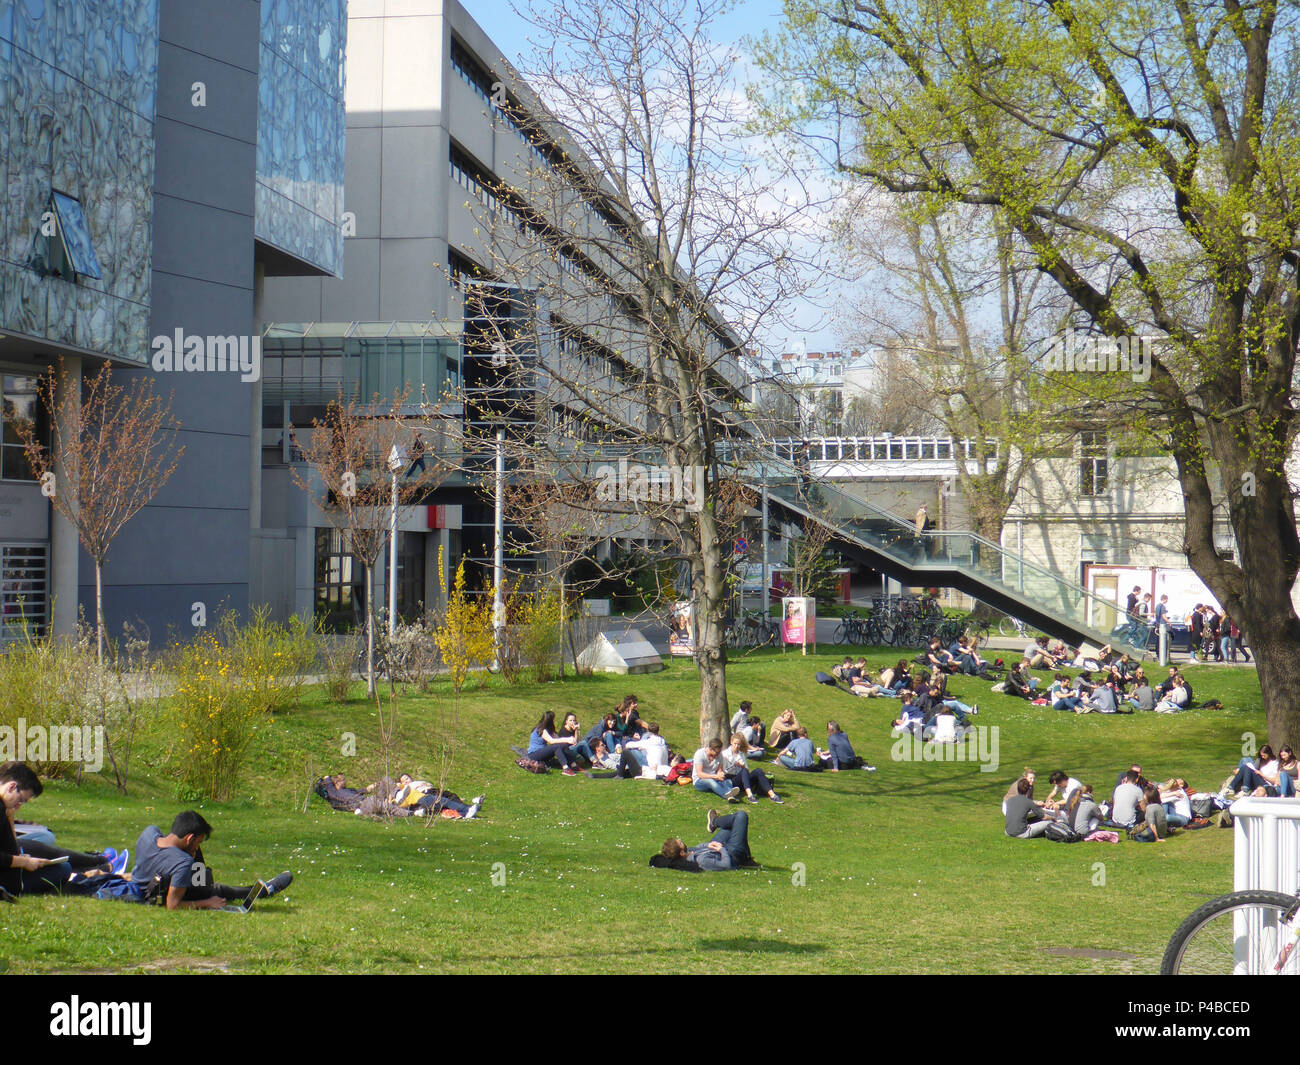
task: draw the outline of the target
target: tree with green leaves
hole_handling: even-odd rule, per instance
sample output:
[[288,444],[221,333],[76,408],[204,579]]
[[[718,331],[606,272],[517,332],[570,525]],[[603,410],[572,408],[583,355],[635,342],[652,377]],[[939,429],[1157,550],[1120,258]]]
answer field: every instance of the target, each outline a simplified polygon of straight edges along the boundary
[[[892,196],[925,196],[1001,218],[1070,303],[1078,326],[1103,345],[1116,372],[1107,411],[1113,423],[1141,427],[1172,454],[1185,501],[1184,546],[1190,565],[1243,628],[1254,648],[1272,742],[1300,741],[1300,623],[1291,596],[1300,563],[1293,490],[1285,466],[1294,444],[1300,267],[1300,85],[1295,48],[1300,8],[1275,1],[1014,0],[994,5],[953,0],[788,0],[786,27],[764,43],[762,63],[777,86],[799,85],[801,93],[776,92],[767,111],[771,125],[816,148],[830,166]],[[1223,558],[1215,539],[1216,508],[1224,508],[1236,544],[1235,559]]]

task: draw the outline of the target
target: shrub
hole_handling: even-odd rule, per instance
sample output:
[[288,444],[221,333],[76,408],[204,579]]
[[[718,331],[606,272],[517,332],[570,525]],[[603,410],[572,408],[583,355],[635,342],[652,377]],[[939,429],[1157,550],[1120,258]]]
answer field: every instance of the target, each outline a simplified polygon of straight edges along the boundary
[[561,602],[554,588],[532,593],[527,599],[522,614],[522,640],[524,656],[532,668],[534,679],[540,682],[548,680],[554,675],[560,650],[560,632]]
[[258,607],[251,610],[249,620],[241,626],[235,613],[223,614],[217,625],[219,639],[227,651],[225,657],[234,673],[245,685],[256,708],[267,713],[284,712],[298,705],[304,676],[316,667],[317,647],[310,627],[295,615],[286,626],[270,620],[268,607]]
[[[440,622],[433,630],[433,637],[451,679],[454,691],[459,694],[474,666],[486,667],[491,661],[494,652],[493,606],[491,597],[467,597],[465,590],[464,561],[458,565],[450,596]],[[442,571],[441,551],[438,570]]]
[[226,801],[234,794],[256,727],[256,717],[264,708],[264,692],[238,675],[236,653],[212,635],[206,634],[174,649],[177,686],[170,700],[171,745],[168,761],[179,788],[179,797],[183,802],[203,798]]

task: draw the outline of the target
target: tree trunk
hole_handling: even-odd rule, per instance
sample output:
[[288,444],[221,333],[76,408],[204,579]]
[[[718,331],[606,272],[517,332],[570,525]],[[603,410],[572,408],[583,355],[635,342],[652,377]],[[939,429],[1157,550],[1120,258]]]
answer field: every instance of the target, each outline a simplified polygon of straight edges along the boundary
[[722,642],[722,626],[717,619],[710,621],[701,617],[697,622],[698,637],[695,656],[701,687],[700,741],[702,745],[715,738],[721,739],[726,744],[730,717],[726,687],[726,649]]
[[99,560],[95,560],[96,600],[97,659],[99,667],[103,667],[105,632],[103,609],[102,582],[102,565]]
[[365,598],[367,682],[367,691],[368,697],[374,697],[376,689],[374,663],[374,620],[372,602],[373,598],[372,589],[372,565],[368,562],[365,567]]

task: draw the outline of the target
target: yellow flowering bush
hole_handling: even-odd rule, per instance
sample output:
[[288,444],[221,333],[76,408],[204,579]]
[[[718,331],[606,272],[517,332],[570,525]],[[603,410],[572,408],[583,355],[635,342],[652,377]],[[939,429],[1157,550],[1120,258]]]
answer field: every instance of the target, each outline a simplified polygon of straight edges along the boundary
[[169,765],[178,783],[179,797],[185,801],[200,799],[227,800],[233,796],[253,738],[257,717],[264,708],[259,688],[239,674],[237,654],[211,634],[204,634],[173,650],[177,681],[170,703],[170,736]]

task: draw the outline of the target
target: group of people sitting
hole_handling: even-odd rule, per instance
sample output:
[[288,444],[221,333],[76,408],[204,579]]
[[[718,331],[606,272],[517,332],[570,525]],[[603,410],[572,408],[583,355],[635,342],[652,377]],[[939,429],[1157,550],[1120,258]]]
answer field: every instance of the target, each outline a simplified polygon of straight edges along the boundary
[[81,852],[59,847],[49,828],[17,820],[17,812],[28,802],[40,796],[45,788],[36,773],[23,762],[10,761],[0,766],[0,802],[4,807],[0,823],[0,901],[14,902],[23,895],[79,894],[157,902],[169,909],[222,909],[231,903],[270,896],[285,890],[294,879],[288,871],[250,885],[235,886],[218,883],[203,856],[202,845],[212,834],[212,828],[198,812],[186,811],[176,816],[167,834],[153,824],[144,829],[136,843],[134,868],[128,873],[130,849]]
[[314,791],[335,809],[369,817],[414,816],[439,816],[449,819],[473,819],[477,817],[485,800],[485,795],[478,795],[467,804],[454,793],[428,781],[415,778],[404,772],[396,781],[386,777],[361,789],[348,787],[344,774],[323,777],[314,784]]
[[1109,797],[1099,801],[1091,784],[1084,784],[1061,769],[1050,774],[1051,791],[1041,800],[1035,798],[1036,775],[1028,766],[1009,789],[1002,803],[1006,836],[1023,839],[1051,836],[1057,838],[1118,841],[1118,832],[1126,831],[1130,839],[1141,842],[1162,842],[1177,828],[1206,828],[1208,820],[1193,811],[1193,799],[1201,799],[1208,806],[1218,806],[1214,796],[1195,796],[1181,776],[1157,784],[1145,779],[1140,765],[1134,764],[1120,774]]

